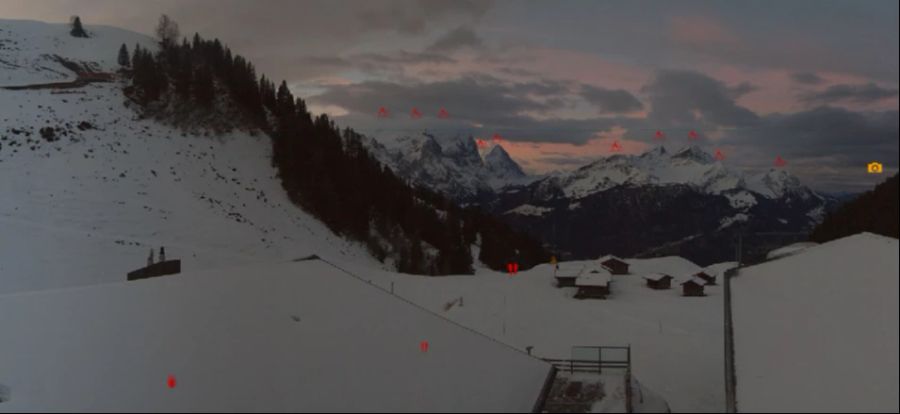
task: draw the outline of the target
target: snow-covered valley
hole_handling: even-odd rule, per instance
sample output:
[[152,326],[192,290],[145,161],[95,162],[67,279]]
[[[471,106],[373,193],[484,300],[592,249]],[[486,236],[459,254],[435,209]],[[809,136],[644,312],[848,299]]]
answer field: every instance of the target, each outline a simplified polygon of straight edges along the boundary
[[[544,264],[512,274],[496,272],[480,262],[474,246],[474,274],[437,277],[404,274],[375,259],[363,244],[346,240],[289,200],[273,165],[270,137],[263,132],[235,129],[220,135],[204,129],[181,129],[140,115],[124,92],[124,76],[70,88],[5,89],[1,87],[73,80],[73,74],[54,55],[109,74],[117,73],[116,52],[121,43],[155,47],[152,38],[115,28],[88,26],[92,38],[73,39],[64,24],[0,20],[0,227],[0,411],[270,411],[517,412],[533,410],[539,402],[552,366],[540,358],[573,359],[574,346],[631,346],[631,366],[641,396],[660,396],[673,412],[722,412],[726,409],[723,285],[704,285],[704,296],[685,297],[681,285],[701,270],[721,281],[734,262],[702,267],[679,256],[625,259],[629,274],[611,275],[607,299],[575,299],[576,287],[558,287],[550,257],[540,259]],[[896,242],[865,237],[814,246],[802,245],[772,253],[789,267],[767,264],[744,269],[738,287],[741,322],[761,332],[781,308],[764,311],[765,320],[755,317],[759,298],[782,289],[776,278],[790,276],[824,256],[864,260],[873,254],[888,261],[877,264],[896,273]],[[670,169],[654,172],[675,181],[705,180],[693,183],[740,211],[792,190],[814,198],[787,175],[775,172],[750,183],[715,164],[688,162],[667,154]],[[510,180],[526,180],[508,154],[497,150],[484,159],[467,158],[481,171],[470,178],[473,188],[497,190]],[[169,258],[181,260],[181,274],[126,282],[126,274],[147,264],[148,254],[164,246]],[[449,157],[472,149],[473,142],[457,138],[455,147],[431,148],[437,141],[413,139],[424,157]],[[568,196],[584,195],[605,185],[574,173],[562,188]],[[651,162],[643,158],[596,163],[623,173],[622,180],[660,181],[616,162]],[[537,218],[553,211],[552,206],[520,204],[507,213]],[[609,388],[610,397],[592,407],[599,412],[623,410],[616,388]],[[597,260],[561,261],[558,268],[583,272],[600,267]],[[651,290],[644,275],[672,275],[671,289]],[[458,172],[440,162],[428,174],[457,179]],[[883,293],[885,315],[896,306],[896,279],[893,294]],[[588,201],[573,196],[569,211],[592,208]],[[799,293],[806,279],[798,279],[780,298]],[[747,218],[735,214],[721,222],[722,229]],[[809,299],[810,310],[821,304],[821,295]],[[741,341],[758,340],[740,330]],[[386,150],[398,163],[403,154]],[[834,281],[846,275],[828,274]]]

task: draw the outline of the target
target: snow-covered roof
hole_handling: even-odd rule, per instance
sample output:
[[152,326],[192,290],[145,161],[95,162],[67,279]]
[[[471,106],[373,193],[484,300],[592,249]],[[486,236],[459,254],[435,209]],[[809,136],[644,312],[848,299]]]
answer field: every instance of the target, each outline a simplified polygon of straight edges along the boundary
[[605,255],[598,259],[598,263],[603,263],[610,260],[616,260],[625,263],[629,263],[624,260],[616,256],[612,255]]
[[598,265],[594,264],[590,264],[585,267],[584,273],[587,274],[602,274],[611,275],[609,271],[605,267]]
[[681,284],[687,284],[688,282],[692,282],[696,284],[701,286],[705,286],[707,284],[706,280],[696,276],[692,276],[682,281]]
[[716,275],[711,273],[704,270],[702,270],[692,275],[701,278],[705,277],[703,276],[714,278],[716,277]]
[[[426,311],[320,261],[312,260],[206,272],[53,291],[0,296],[0,383],[8,387],[9,399],[0,404],[0,411],[363,411],[420,412],[445,411],[530,411],[538,398],[550,368],[548,364]],[[169,375],[175,379],[174,389],[167,386]]]
[[555,278],[568,278],[577,277],[584,272],[585,266],[581,265],[561,265],[555,272]]
[[607,286],[611,280],[611,277],[609,273],[587,273],[578,277],[575,282],[576,286]]
[[732,280],[732,300],[735,361],[738,411],[747,412],[898,412],[898,324],[898,261],[900,242],[896,239],[864,233],[808,248],[791,256],[742,269]]
[[660,273],[652,273],[644,275],[644,278],[649,280],[658,281],[663,279],[664,278],[669,277],[667,278],[672,278],[672,276],[666,274]]

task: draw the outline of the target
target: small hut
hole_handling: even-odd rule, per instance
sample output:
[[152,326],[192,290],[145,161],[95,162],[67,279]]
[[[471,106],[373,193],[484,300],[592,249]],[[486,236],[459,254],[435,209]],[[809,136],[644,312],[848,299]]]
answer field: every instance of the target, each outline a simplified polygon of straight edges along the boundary
[[704,290],[705,282],[703,279],[697,277],[693,277],[681,283],[683,291],[683,296],[697,297],[701,296],[705,296]]
[[652,273],[645,276],[644,277],[649,288],[657,290],[665,290],[671,288],[671,282],[673,279],[673,277],[669,275],[660,273]]
[[582,273],[585,267],[581,266],[571,266],[561,267],[557,264],[554,272],[554,276],[556,280],[556,287],[575,287],[576,280]]
[[589,272],[578,277],[575,284],[578,289],[574,297],[578,299],[590,298],[605,299],[610,293],[610,287],[611,275],[602,269],[595,273]]
[[624,275],[629,274],[629,264],[623,260],[615,256],[609,255],[602,257],[598,260],[601,266],[607,270],[614,275]]
[[697,277],[704,280],[706,283],[706,285],[716,285],[716,276],[712,275],[709,274],[704,271],[702,271],[695,274],[694,273],[694,277]]

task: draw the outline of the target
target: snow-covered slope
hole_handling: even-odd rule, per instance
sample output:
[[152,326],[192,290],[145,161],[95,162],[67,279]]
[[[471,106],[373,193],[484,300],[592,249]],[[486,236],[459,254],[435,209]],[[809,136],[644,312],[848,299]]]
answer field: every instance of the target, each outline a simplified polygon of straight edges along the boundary
[[[0,383],[9,390],[8,402],[0,402],[0,411],[162,411],[461,412],[529,412],[538,399],[550,365],[421,309],[318,260],[291,263],[278,263],[219,271],[193,272],[161,278],[56,291],[0,296]],[[169,375],[175,379],[175,388],[167,387]]]
[[483,158],[474,138],[460,135],[440,137],[424,132],[418,135],[405,136],[392,140],[379,141],[369,137],[365,142],[379,160],[390,167],[401,176],[409,180],[415,185],[422,186],[441,193],[455,200],[465,203],[476,201],[510,185],[521,185],[535,179],[526,175],[519,166],[500,145],[494,145]]
[[154,48],[156,42],[150,37],[122,29],[105,26],[85,26],[91,38],[78,38],[69,35],[69,24],[52,23],[24,20],[12,20],[0,19],[0,87],[74,80],[75,74],[67,69],[54,59],[54,55],[62,56],[71,60],[89,63],[97,71],[112,72],[118,68],[117,55],[120,46],[125,43],[131,50],[137,43],[146,48]]
[[[366,275],[373,283],[460,323],[521,349],[532,346],[532,353],[543,358],[572,359],[572,346],[609,345],[632,345],[633,373],[643,386],[666,399],[674,412],[723,412],[725,405],[723,379],[723,307],[721,286],[708,286],[704,298],[684,298],[675,283],[669,291],[651,290],[645,286],[644,274],[658,272],[680,277],[698,271],[700,267],[680,257],[662,257],[651,259],[626,259],[633,274],[613,277],[610,297],[605,300],[578,300],[573,298],[576,288],[556,288],[553,265],[544,264],[512,276],[483,269],[477,270],[474,276],[423,278],[373,270],[354,264],[347,264],[348,269]],[[596,260],[559,262],[561,268],[581,268],[596,265]]]
[[[282,259],[314,253],[326,256],[348,256],[374,266],[376,262],[361,247],[334,236],[326,227],[289,202],[270,164],[268,137],[237,131],[220,136],[186,133],[150,120],[138,120],[135,112],[124,105],[126,101],[117,82],[99,83],[68,89],[0,90],[0,228],[0,293],[124,280],[126,273],[144,265],[151,247],[165,246],[170,258],[180,258],[185,270]],[[0,40],[14,39],[27,53],[26,41],[41,41],[42,54],[54,54],[107,69],[122,42],[138,41],[153,46],[150,38],[116,29],[86,27],[95,37],[79,39],[69,37],[67,26],[30,22],[0,21]],[[32,66],[0,70],[0,78],[13,71],[12,78],[43,82],[54,79],[55,67],[32,73]],[[97,42],[94,46],[70,47],[72,42]],[[52,128],[52,138],[43,138],[41,128]],[[125,33],[121,39],[106,38]],[[20,29],[29,36],[17,35]]]
[[895,239],[864,233],[809,248],[790,256],[742,269],[732,282],[734,345],[738,410],[746,412],[898,412],[898,362],[898,324],[898,264],[900,243]]
[[767,252],[766,259],[771,260],[795,254],[818,244],[814,242],[800,242],[792,244]]

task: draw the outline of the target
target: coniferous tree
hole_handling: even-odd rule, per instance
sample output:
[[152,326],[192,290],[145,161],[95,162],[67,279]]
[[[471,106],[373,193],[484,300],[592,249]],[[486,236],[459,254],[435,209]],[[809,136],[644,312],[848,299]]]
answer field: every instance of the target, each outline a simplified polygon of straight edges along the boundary
[[194,82],[193,92],[195,100],[201,105],[205,107],[209,107],[212,105],[215,95],[215,91],[213,77],[211,70],[206,65],[200,66],[195,70],[193,78]]
[[178,24],[169,18],[166,14],[162,14],[159,19],[155,32],[159,41],[161,46],[165,49],[174,45],[180,35]]
[[84,29],[79,16],[73,16],[71,22],[71,29],[70,34],[74,37],[85,38],[89,37],[87,33]]
[[118,55],[118,64],[123,67],[128,67],[131,63],[131,59],[128,52],[127,46],[123,43],[120,48]]

